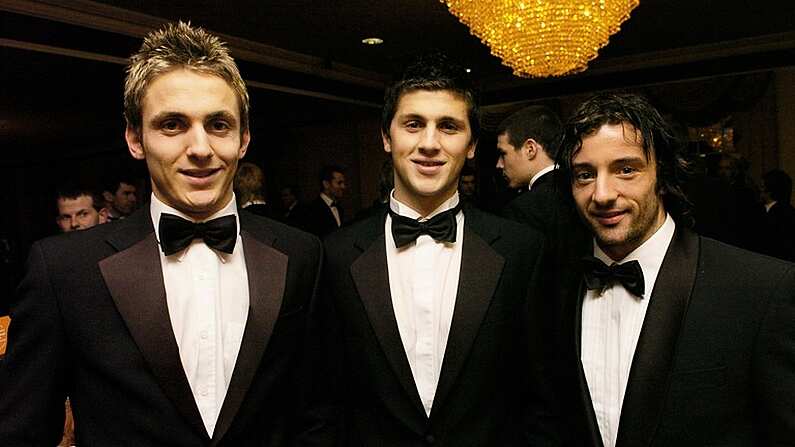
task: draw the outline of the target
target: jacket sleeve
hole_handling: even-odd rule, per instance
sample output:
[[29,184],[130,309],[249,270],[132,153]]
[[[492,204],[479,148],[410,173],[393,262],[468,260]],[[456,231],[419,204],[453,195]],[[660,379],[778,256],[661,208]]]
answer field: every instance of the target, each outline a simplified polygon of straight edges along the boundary
[[41,243],[35,243],[31,249],[24,278],[11,301],[10,312],[11,319],[6,357],[0,365],[0,446],[57,445],[61,438],[64,420],[64,405],[66,394],[66,359],[63,327],[56,296],[56,288],[51,281],[46,256]]
[[765,317],[761,325],[755,348],[754,374],[757,400],[759,422],[767,436],[768,445],[773,446],[791,445],[795,437],[795,376],[795,265],[790,264],[788,270],[774,287]]

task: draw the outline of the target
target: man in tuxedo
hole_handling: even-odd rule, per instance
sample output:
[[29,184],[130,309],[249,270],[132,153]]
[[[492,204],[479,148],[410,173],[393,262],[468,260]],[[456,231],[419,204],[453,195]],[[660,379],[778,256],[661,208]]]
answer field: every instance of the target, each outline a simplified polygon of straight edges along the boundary
[[528,189],[506,205],[502,212],[505,217],[531,226],[542,232],[547,239],[549,260],[546,264],[555,285],[549,292],[561,297],[576,292],[577,283],[576,270],[572,268],[572,262],[587,251],[591,237],[578,217],[572,202],[561,184],[561,179],[554,160],[558,153],[563,125],[556,113],[546,106],[534,105],[515,112],[500,123],[497,129],[497,146],[499,154],[496,168],[501,169],[510,187]]
[[566,305],[570,335],[560,351],[569,355],[569,364],[561,372],[574,371],[564,388],[579,390],[568,405],[583,424],[584,444],[598,446],[706,446],[790,445],[795,438],[795,347],[795,265],[765,257],[697,235],[687,228],[687,208],[681,185],[686,164],[679,145],[663,118],[644,98],[629,94],[602,94],[583,102],[566,125],[564,142],[559,159],[562,171],[570,179],[571,193],[580,215],[593,234],[593,257],[582,259],[583,278],[580,295]]
[[12,321],[7,356],[0,373],[0,446],[56,445],[63,427],[64,397],[70,395],[80,446],[212,446],[285,445],[293,429],[301,396],[303,351],[322,250],[316,238],[237,209],[231,187],[235,170],[250,141],[246,86],[222,41],[202,29],[180,22],[150,33],[128,66],[124,94],[127,142],[132,156],[147,163],[152,188],[151,205],[118,222],[39,241],[31,248],[26,275],[11,306]]
[[346,180],[342,167],[329,165],[322,168],[319,175],[320,182],[322,190],[318,197],[307,205],[304,228],[308,231],[322,238],[331,232],[341,227],[344,221],[344,217],[340,201],[343,197],[346,189]]
[[462,205],[457,190],[459,175],[466,160],[474,156],[479,130],[478,111],[473,90],[464,70],[437,54],[419,59],[386,94],[382,123],[383,149],[392,156],[395,177],[387,209],[335,232],[326,239],[326,266],[323,290],[327,293],[329,340],[341,340],[335,364],[328,368],[341,376],[337,397],[345,423],[345,445],[413,446],[417,445],[476,446],[543,445],[537,423],[543,407],[536,367],[538,338],[534,302],[543,298],[535,292],[543,247],[542,236],[531,229]]

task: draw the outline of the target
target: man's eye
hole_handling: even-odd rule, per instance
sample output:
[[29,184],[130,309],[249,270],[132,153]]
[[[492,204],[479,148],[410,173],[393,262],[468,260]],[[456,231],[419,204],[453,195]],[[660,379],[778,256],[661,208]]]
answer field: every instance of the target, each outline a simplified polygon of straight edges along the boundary
[[421,123],[418,121],[409,121],[404,124],[404,127],[410,130],[414,130],[419,129],[422,127]]
[[231,125],[225,121],[221,120],[217,120],[219,121],[213,121],[210,126],[213,131],[218,132],[223,132],[228,130],[231,129]]
[[458,125],[457,127],[454,123],[446,122],[440,124],[439,128],[443,131],[448,133],[452,133],[458,131]]
[[578,182],[587,182],[593,180],[594,177],[592,172],[586,171],[582,171],[580,172],[576,172],[575,175],[575,180]]
[[170,131],[175,131],[180,129],[181,125],[181,123],[177,120],[166,120],[161,123],[161,127],[163,130]]
[[629,175],[633,174],[638,171],[634,167],[628,166],[623,166],[620,170],[620,174],[625,175]]

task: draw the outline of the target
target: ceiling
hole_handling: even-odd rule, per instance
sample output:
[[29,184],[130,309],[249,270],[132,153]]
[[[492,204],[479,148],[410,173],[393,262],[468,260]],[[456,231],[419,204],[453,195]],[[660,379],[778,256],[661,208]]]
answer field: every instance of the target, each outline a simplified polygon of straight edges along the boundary
[[[554,79],[519,79],[513,75],[436,0],[304,0],[282,1],[244,0],[104,0],[100,1],[6,0],[0,1],[0,56],[3,62],[0,109],[0,144],[36,143],[52,150],[71,150],[74,141],[101,140],[121,134],[121,87],[124,59],[137,49],[143,35],[166,21],[184,19],[222,35],[230,46],[251,88],[255,117],[273,127],[321,121],[353,109],[378,110],[384,86],[418,53],[434,48],[449,52],[468,66],[483,89],[483,102],[488,108],[516,102],[605,89],[757,71],[795,65],[795,3],[791,0],[644,0],[584,74]],[[362,37],[382,37],[384,45],[363,46]]]

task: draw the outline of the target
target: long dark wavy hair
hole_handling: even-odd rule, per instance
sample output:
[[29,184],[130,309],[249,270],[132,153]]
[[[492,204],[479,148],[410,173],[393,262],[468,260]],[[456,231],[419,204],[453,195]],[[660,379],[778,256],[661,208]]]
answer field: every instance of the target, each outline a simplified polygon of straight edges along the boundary
[[566,183],[565,187],[569,192],[573,183],[572,160],[581,148],[583,138],[595,133],[604,125],[629,124],[639,132],[642,138],[642,147],[647,160],[655,160],[657,177],[656,190],[661,196],[666,210],[678,222],[692,227],[691,205],[683,190],[683,186],[690,173],[690,164],[686,156],[684,144],[656,109],[642,95],[623,93],[608,93],[594,96],[582,103],[567,121],[564,130],[557,162],[564,175],[560,176]]

